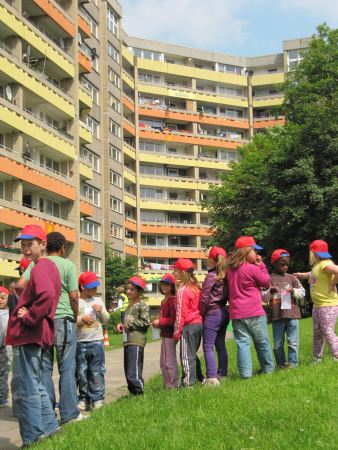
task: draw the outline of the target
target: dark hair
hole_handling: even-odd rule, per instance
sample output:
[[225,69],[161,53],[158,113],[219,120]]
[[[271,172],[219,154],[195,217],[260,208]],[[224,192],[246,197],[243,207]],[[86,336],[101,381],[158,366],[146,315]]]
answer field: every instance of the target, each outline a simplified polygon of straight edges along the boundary
[[133,283],[128,281],[127,284],[130,284],[134,287],[141,293],[145,292],[144,291],[144,289],[143,289],[139,286]]
[[176,288],[174,284],[163,282],[160,281],[159,288],[160,286],[160,292],[164,295],[162,291],[161,283],[166,284],[166,285],[170,284],[171,288],[171,294],[174,295],[176,294]]
[[65,239],[64,235],[59,232],[51,232],[47,234],[47,251],[48,253],[53,252],[57,252],[63,247],[61,246],[66,246],[67,242],[66,237]]

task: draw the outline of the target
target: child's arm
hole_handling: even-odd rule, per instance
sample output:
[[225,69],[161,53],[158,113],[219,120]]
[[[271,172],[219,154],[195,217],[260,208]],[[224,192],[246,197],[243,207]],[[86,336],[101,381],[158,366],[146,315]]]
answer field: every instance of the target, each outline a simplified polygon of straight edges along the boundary
[[294,275],[294,276],[300,280],[302,280],[300,279],[310,280],[311,272],[297,272],[292,274]]
[[338,283],[338,266],[332,263],[332,264],[327,265],[324,269],[325,272],[333,276],[330,284],[329,291],[336,291],[336,286]]
[[102,323],[106,323],[109,321],[110,317],[110,316],[105,307],[101,299],[96,299],[97,303],[94,303],[93,305],[93,309],[97,314],[97,316],[100,322]]
[[272,296],[270,289],[270,288],[266,290],[262,290],[262,295],[263,301],[264,303],[268,303],[271,300]]
[[305,297],[305,290],[303,286],[301,284],[299,280],[295,277],[293,277],[292,282],[292,288],[291,292],[293,297],[297,300],[300,300]]
[[176,310],[176,316],[174,325],[174,329],[173,338],[178,341],[180,339],[184,324],[185,324],[185,293],[186,287],[184,287],[179,289],[177,293]]
[[149,308],[147,304],[143,302],[140,302],[138,309],[138,314],[137,318],[129,319],[125,319],[125,323],[124,326],[127,331],[132,331],[134,330],[148,328],[150,325],[150,323]]
[[211,292],[214,285],[214,278],[209,273],[205,278],[205,279],[202,286],[199,309],[200,307],[200,312],[203,316],[205,314],[209,303],[210,295]]
[[266,289],[270,287],[270,277],[265,265],[263,261],[261,261],[254,264],[253,263],[251,269],[253,272],[254,277],[259,287],[264,288]]

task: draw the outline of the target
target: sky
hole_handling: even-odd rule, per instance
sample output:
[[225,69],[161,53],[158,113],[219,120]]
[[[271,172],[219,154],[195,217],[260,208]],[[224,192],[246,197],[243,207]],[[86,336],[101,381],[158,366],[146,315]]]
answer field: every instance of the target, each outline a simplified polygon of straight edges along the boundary
[[338,28],[338,0],[333,0],[120,0],[123,10],[123,28],[129,35],[187,46],[202,49],[222,52],[226,54],[242,56],[258,56],[282,52],[282,41],[290,39],[312,36],[315,32],[318,25],[325,22],[332,28]]

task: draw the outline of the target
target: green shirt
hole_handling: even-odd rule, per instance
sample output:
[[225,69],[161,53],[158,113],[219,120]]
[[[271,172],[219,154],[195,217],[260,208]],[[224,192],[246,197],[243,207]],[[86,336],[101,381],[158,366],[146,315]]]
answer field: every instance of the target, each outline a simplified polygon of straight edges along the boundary
[[[70,260],[63,258],[59,256],[47,256],[47,258],[54,262],[57,267],[60,274],[61,280],[61,293],[55,315],[55,319],[63,318],[67,316],[70,317],[74,317],[74,314],[70,304],[69,293],[78,290],[78,283],[76,267]],[[30,274],[31,270],[34,266],[34,263],[31,263],[23,274],[24,278],[28,281],[30,278]]]
[[150,325],[149,307],[142,299],[138,302],[133,304],[129,303],[128,307],[125,313],[124,326],[126,333],[127,340],[124,342],[124,346],[133,345],[138,345],[144,347],[146,343],[146,339],[147,331]]

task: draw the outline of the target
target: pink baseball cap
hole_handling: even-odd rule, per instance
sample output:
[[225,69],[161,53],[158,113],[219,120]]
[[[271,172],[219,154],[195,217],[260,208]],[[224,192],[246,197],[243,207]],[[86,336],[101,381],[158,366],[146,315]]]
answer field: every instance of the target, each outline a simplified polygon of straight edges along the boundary
[[261,250],[264,248],[256,244],[255,240],[250,236],[241,236],[236,240],[235,247],[239,249],[240,248],[248,247],[250,246],[254,248],[256,250]]
[[128,283],[130,283],[142,289],[143,290],[145,290],[146,287],[146,283],[144,279],[139,276],[135,275],[128,279]]
[[176,281],[174,277],[169,273],[165,274],[164,274],[160,280],[160,283],[165,283],[169,284],[176,285]]
[[0,286],[0,293],[6,293],[4,294],[9,295],[9,293],[8,289],[2,286]]
[[189,271],[194,270],[194,264],[190,259],[180,258],[175,262],[174,266],[174,270],[175,269],[185,272]]

